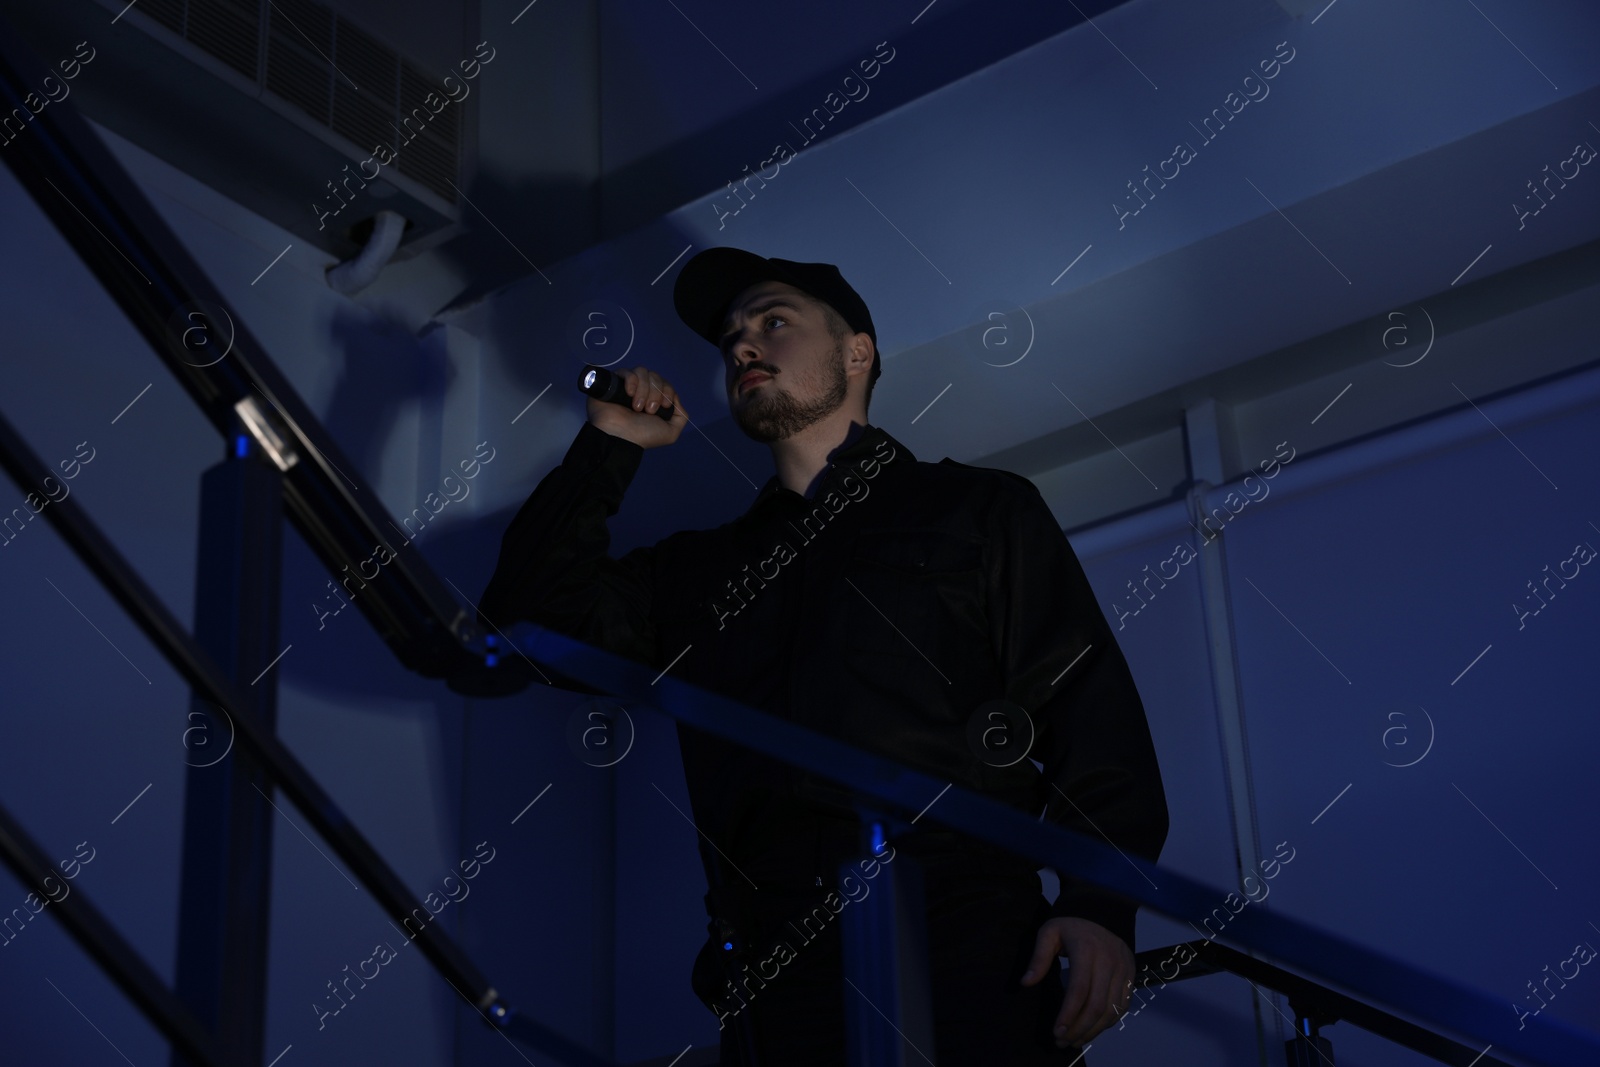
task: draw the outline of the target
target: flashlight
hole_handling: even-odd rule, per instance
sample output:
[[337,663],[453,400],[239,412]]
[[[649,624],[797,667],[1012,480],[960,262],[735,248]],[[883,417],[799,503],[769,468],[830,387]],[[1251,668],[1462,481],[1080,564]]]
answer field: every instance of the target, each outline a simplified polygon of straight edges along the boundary
[[[601,367],[586,365],[578,383],[579,389],[587,395],[606,402],[610,402],[631,408],[632,399],[627,393],[624,380],[621,376]],[[654,413],[665,420],[670,421],[675,413],[675,407],[665,404]]]

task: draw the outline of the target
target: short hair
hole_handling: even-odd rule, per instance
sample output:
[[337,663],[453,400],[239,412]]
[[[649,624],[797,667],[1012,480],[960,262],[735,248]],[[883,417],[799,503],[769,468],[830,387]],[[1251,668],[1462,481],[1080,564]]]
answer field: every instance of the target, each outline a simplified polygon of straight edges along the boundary
[[[828,303],[807,293],[808,297],[822,312],[829,335],[837,342],[859,331],[853,330],[840,313]],[[866,392],[864,399],[864,410],[870,410],[870,401],[875,382],[872,366],[868,367]],[[877,352],[875,341],[873,341],[874,360],[881,360],[881,354]]]

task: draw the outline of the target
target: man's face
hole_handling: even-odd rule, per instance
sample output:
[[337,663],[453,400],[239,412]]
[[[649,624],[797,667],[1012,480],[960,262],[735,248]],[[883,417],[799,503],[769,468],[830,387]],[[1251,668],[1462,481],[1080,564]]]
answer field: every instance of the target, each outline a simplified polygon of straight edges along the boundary
[[844,366],[844,339],[835,340],[829,332],[825,314],[815,299],[782,282],[762,282],[741,292],[731,303],[724,325],[721,348],[731,414],[747,436],[764,443],[789,437],[839,410],[847,398],[847,378]]

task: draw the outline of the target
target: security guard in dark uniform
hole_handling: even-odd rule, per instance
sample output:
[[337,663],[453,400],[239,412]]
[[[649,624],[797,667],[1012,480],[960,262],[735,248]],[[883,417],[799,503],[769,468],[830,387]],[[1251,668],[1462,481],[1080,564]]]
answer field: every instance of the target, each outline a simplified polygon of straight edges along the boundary
[[[1168,833],[1167,807],[1146,718],[1131,675],[1074,553],[1033,483],[1006,471],[923,461],[865,416],[881,363],[869,309],[833,265],[764,258],[735,248],[710,248],[687,262],[674,288],[678,316],[722,355],[731,414],[746,434],[771,446],[776,470],[743,516],[714,530],[685,531],[611,559],[606,520],[616,512],[646,448],[674,443],[689,417],[673,386],[642,366],[624,373],[630,406],[588,400],[588,416],[562,462],[544,478],[511,523],[478,613],[487,624],[527,619],[885,756],[1155,861]],[[841,863],[875,865],[913,854],[924,873],[934,1033],[941,1064],[1067,1064],[1129,1004],[1136,903],[1066,876],[1052,905],[1028,862],[926,823],[866,856],[850,798],[829,782],[680,724],[679,741],[708,883],[708,940],[693,969],[694,989],[723,1025],[723,1063],[844,1064],[844,995],[837,918],[852,890],[837,883]],[[1063,995],[1059,955],[1070,961]]]

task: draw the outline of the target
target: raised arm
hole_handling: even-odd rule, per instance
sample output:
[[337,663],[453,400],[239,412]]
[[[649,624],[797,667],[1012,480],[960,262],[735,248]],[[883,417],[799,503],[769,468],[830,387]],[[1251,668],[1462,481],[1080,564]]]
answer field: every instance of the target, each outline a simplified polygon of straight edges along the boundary
[[[610,535],[606,523],[615,514],[647,448],[674,442],[688,418],[670,385],[643,368],[625,372],[632,408],[589,399],[589,419],[580,429],[562,462],[548,473],[521,508],[503,536],[497,566],[477,605],[482,624],[503,630],[517,620],[529,620],[620,655],[653,665],[657,656],[651,615],[656,553],[653,547],[638,547],[617,560],[609,557]],[[678,408],[670,424],[651,414],[663,403]]]

